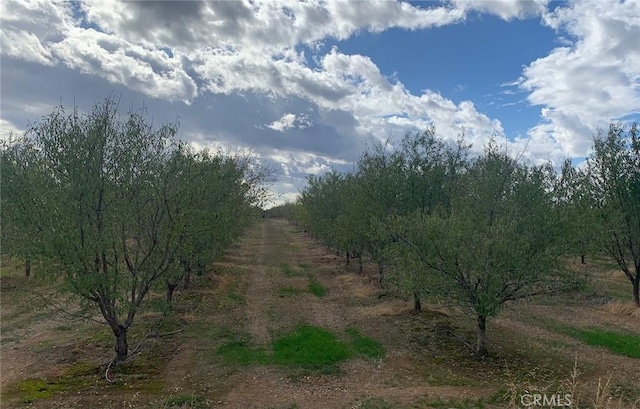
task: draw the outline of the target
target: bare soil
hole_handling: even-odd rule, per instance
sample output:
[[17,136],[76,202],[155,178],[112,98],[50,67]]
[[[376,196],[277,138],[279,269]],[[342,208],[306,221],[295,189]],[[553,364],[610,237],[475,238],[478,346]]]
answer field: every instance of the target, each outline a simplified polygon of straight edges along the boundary
[[[377,286],[375,267],[366,265],[364,276],[357,275],[357,263],[346,268],[344,260],[283,220],[268,219],[254,227],[206,276],[194,277],[191,288],[177,290],[171,313],[165,317],[155,309],[162,297],[161,289],[146,303],[131,330],[129,344],[134,352],[124,367],[116,369],[116,382],[106,382],[103,372],[113,353],[112,336],[106,326],[60,313],[60,309],[72,310],[70,300],[50,305],[55,294],[49,285],[38,281],[37,268],[29,279],[10,269],[2,269],[1,293],[0,383],[2,407],[71,408],[353,408],[508,407],[510,395],[528,386],[555,391],[564,388],[576,361],[583,402],[592,402],[599,382],[609,381],[609,396],[625,398],[619,407],[633,407],[634,393],[640,398],[640,360],[616,355],[603,348],[591,347],[556,330],[560,325],[607,328],[616,331],[640,334],[640,314],[634,314],[617,295],[625,289],[624,278],[594,263],[588,266],[597,283],[591,296],[553,297],[524,301],[511,305],[488,325],[489,358],[480,359],[467,345],[474,343],[473,320],[453,306],[427,305],[422,313],[413,313],[411,301],[398,299]],[[232,340],[243,340],[254,346],[267,348],[273,340],[303,323],[323,327],[346,340],[345,330],[354,327],[386,348],[384,359],[352,358],[342,363],[338,371],[328,372],[260,364],[240,365],[226,361],[217,350]],[[306,290],[311,276],[328,290],[322,298]]]

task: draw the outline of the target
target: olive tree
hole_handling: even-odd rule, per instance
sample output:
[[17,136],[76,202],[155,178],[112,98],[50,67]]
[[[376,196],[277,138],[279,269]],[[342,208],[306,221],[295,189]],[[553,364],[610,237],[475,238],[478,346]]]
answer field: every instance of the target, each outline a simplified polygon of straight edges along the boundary
[[[27,132],[23,148],[32,147],[31,154],[35,157],[29,171],[36,170],[42,183],[37,185],[38,206],[24,207],[28,218],[16,223],[3,221],[3,228],[26,226],[41,232],[36,254],[48,260],[46,272],[69,291],[97,307],[115,335],[116,363],[124,362],[128,354],[127,331],[133,323],[136,313],[152,286],[167,274],[174,262],[180,230],[178,223],[171,219],[168,197],[179,187],[167,174],[170,168],[167,164],[176,146],[173,140],[176,130],[175,125],[165,125],[156,129],[145,118],[142,112],[131,112],[125,117],[121,117],[116,103],[109,99],[94,106],[88,114],[80,114],[76,108],[68,114],[62,106],[33,124]],[[27,190],[16,190],[8,199],[8,208],[14,208],[30,200],[33,194]]]
[[[165,278],[167,301],[171,303],[174,291],[180,282],[184,280],[185,288],[189,286],[191,274],[201,275],[213,260],[221,256],[224,250],[241,234],[252,219],[252,207],[261,199],[255,195],[259,192],[250,190],[244,178],[248,175],[247,162],[240,158],[225,156],[219,152],[213,153],[208,151],[192,152],[188,147],[182,146],[173,155],[168,164],[167,180],[163,183],[177,186],[166,199],[169,206],[167,220],[175,224],[178,233],[174,268]],[[257,179],[263,180],[266,175],[262,174]]]
[[553,170],[548,167],[528,167],[511,158],[494,145],[490,145],[482,156],[474,160],[463,175],[462,186],[453,197],[449,212],[444,208],[430,212],[418,211],[404,226],[403,246],[400,253],[407,263],[412,263],[414,271],[420,271],[427,277],[423,280],[429,285],[429,295],[453,301],[472,313],[477,320],[477,353],[486,354],[486,320],[498,314],[505,303],[539,294],[564,290],[573,280],[562,268],[561,256],[569,250],[560,217],[554,207],[553,191],[549,183]]
[[557,208],[562,212],[567,228],[567,235],[575,245],[570,253],[580,256],[581,264],[585,264],[586,255],[597,250],[596,239],[600,234],[599,224],[597,218],[597,213],[594,203],[593,191],[587,172],[572,165],[571,160],[567,159],[562,165],[560,173],[556,179],[554,188]]
[[633,302],[640,308],[640,145],[640,136],[638,127],[635,123],[627,128],[620,124],[612,124],[606,134],[602,133],[596,135],[593,154],[588,160],[588,169],[597,216],[601,229],[598,242],[610,257],[615,260],[632,285]]
[[[400,205],[397,217],[391,219],[391,229],[411,229],[415,216],[423,214],[428,216],[436,214],[448,215],[455,196],[460,188],[461,175],[466,171],[467,152],[468,148],[461,138],[456,145],[448,144],[437,138],[434,127],[415,135],[408,135],[403,139],[400,154],[403,171],[403,177],[399,184],[400,190],[398,194]],[[395,245],[396,265],[401,266],[394,273],[395,286],[405,292],[410,292],[414,300],[414,310],[421,311],[421,299],[432,292],[432,284],[422,267],[402,257],[398,258],[398,249]]]
[[1,241],[3,254],[22,259],[25,264],[25,276],[31,276],[31,262],[38,253],[42,243],[42,233],[47,216],[41,192],[47,181],[38,152],[31,143],[23,138],[4,141],[0,147],[0,172],[2,192],[0,199],[2,215]]

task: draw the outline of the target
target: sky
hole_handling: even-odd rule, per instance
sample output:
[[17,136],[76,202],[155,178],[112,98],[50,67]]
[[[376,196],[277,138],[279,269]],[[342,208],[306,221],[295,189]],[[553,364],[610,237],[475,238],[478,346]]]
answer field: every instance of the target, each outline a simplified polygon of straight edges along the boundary
[[0,4],[0,139],[25,132],[29,125],[60,104],[86,111],[110,95],[117,96],[123,109],[145,107],[155,123],[180,121],[179,137],[197,147],[249,152],[275,171],[272,205],[295,199],[306,184],[307,176],[332,170],[352,170],[363,151],[379,143],[398,141],[407,133],[421,132],[433,125],[441,139],[454,142],[462,134],[477,154],[491,137],[506,144],[509,151],[535,163],[550,161],[557,167],[568,157],[578,161],[589,154],[595,133],[615,121],[640,121],[640,1],[585,0],[581,1],[509,0],[384,1],[326,0],[138,1],[91,0],[73,1],[29,0],[3,0]]

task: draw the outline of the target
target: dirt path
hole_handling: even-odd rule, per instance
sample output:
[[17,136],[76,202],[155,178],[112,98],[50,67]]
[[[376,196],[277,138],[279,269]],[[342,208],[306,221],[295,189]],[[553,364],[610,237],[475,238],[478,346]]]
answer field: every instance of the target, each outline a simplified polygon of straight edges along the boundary
[[[376,333],[379,316],[406,312],[409,308],[405,302],[392,301],[384,308],[371,309],[367,305],[376,289],[351,273],[346,275],[339,260],[332,256],[314,240],[299,232],[282,220],[267,220],[261,227],[261,234],[245,241],[234,259],[251,265],[253,270],[251,282],[247,292],[247,329],[253,342],[263,345],[270,340],[272,334],[279,334],[302,322],[328,329],[340,335],[350,326],[361,328],[367,333]],[[342,364],[340,374],[327,375],[315,374],[293,378],[282,368],[263,366],[250,368],[238,377],[232,389],[220,400],[225,407],[234,408],[332,408],[357,407],[368,399],[384,399],[403,404],[412,404],[427,397],[470,398],[486,395],[486,387],[474,386],[436,386],[409,379],[398,382],[396,370],[402,366],[410,379],[417,364],[402,351],[404,341],[394,344],[396,340],[387,333],[386,347],[398,349],[381,360],[353,359]],[[322,298],[306,293],[290,297],[277,296],[278,289],[287,288],[305,289],[310,275],[329,291]],[[366,316],[362,310],[370,311]],[[282,273],[285,268],[289,273]]]
[[247,302],[246,312],[248,321],[247,328],[249,334],[253,342],[263,345],[270,341],[267,312],[269,308],[269,299],[268,295],[272,294],[271,283],[267,274],[267,265],[265,265],[265,253],[269,250],[267,244],[269,240],[268,233],[268,225],[264,222],[260,227],[261,233],[258,238],[253,238],[244,242],[244,260],[252,267],[253,271],[250,284],[246,294]]

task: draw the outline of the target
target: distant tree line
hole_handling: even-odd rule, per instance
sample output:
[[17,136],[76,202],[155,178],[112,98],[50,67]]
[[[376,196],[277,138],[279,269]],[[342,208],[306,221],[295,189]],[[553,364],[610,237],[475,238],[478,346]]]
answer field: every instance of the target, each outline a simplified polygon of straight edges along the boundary
[[383,285],[413,299],[416,310],[420,310],[423,299],[452,301],[473,315],[477,322],[477,353],[486,354],[486,319],[496,316],[507,302],[542,294],[562,293],[581,287],[582,279],[565,267],[567,255],[579,255],[584,263],[586,254],[601,251],[614,259],[632,284],[633,301],[640,307],[640,143],[637,125],[612,124],[608,131],[596,134],[592,155],[578,168],[568,159],[557,173],[550,164],[533,165],[512,156],[494,141],[490,141],[481,155],[472,158],[462,138],[457,144],[447,144],[437,137],[434,129],[405,137],[398,147],[381,146],[363,154],[354,173],[331,172],[310,178],[298,201],[271,210],[272,214],[291,219],[347,259],[357,258],[362,272],[362,256],[366,257],[378,266],[378,280]]
[[2,253],[24,259],[28,276],[32,260],[40,260],[39,274],[98,309],[114,334],[117,363],[123,362],[128,355],[127,333],[144,299],[155,288],[165,290],[167,301],[171,302],[175,288],[182,282],[188,287],[192,274],[202,274],[243,232],[250,223],[258,218],[256,211],[264,196],[260,186],[266,175],[241,156],[230,157],[219,152],[196,151],[176,139],[177,124],[165,124],[156,129],[141,110],[121,116],[116,101],[108,99],[83,115],[75,108],[69,113],[61,106],[32,125],[24,136],[4,143],[0,150],[2,225]]

